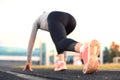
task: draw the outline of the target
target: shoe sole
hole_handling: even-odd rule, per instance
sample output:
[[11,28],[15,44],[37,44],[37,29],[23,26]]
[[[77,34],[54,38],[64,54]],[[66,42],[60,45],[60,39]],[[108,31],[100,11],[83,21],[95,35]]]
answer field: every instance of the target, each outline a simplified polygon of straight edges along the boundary
[[100,43],[96,40],[92,40],[88,46],[88,62],[86,68],[87,69],[83,69],[83,73],[85,74],[94,73],[98,71],[99,70],[99,66],[98,57],[100,53]]

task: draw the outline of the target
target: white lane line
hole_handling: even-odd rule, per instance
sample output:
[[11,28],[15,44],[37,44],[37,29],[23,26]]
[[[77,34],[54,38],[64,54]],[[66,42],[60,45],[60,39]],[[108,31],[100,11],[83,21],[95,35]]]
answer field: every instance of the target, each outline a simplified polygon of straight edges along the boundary
[[49,80],[51,79],[47,79],[38,77],[28,75],[15,72],[8,71],[4,71],[7,73],[12,74],[16,76],[24,78],[30,80]]

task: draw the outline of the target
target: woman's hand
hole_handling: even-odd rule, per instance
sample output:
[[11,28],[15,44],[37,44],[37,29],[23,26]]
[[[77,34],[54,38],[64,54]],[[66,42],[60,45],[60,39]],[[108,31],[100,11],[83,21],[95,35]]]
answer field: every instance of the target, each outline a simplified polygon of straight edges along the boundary
[[32,62],[27,62],[23,70],[23,71],[30,70],[28,71],[33,71],[32,68]]

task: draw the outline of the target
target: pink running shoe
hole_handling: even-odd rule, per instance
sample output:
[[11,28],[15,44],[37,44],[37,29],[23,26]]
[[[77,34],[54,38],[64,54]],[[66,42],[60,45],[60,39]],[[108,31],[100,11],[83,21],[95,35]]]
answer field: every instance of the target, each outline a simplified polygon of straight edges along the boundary
[[54,71],[63,71],[67,69],[66,62],[64,61],[57,60],[55,64],[55,68]]
[[100,45],[98,41],[97,40],[93,40],[89,43],[84,45],[84,49],[82,53],[81,54],[81,58],[83,59],[84,65],[83,73],[85,74],[97,72],[99,69],[98,55],[100,54]]

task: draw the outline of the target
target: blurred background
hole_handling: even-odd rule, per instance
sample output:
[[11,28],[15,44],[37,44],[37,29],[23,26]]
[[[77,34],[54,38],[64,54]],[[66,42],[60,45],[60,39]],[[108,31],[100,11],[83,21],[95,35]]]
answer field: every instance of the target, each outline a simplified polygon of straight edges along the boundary
[[[90,41],[92,39],[96,39],[100,41],[101,45],[101,52],[99,58],[101,64],[106,63],[116,63],[120,62],[120,38],[119,36],[120,32],[118,28],[120,27],[120,1],[118,0],[0,0],[0,62],[9,61],[16,61],[25,62],[27,59],[27,48],[32,26],[35,20],[45,11],[47,12],[56,10],[60,11],[64,11],[69,13],[73,15],[76,19],[77,23],[76,28],[68,37],[76,40],[82,43]],[[56,59],[56,52],[55,47],[52,41],[48,32],[39,30],[37,34],[37,36],[33,52],[33,56],[32,58],[35,63],[35,64],[39,64],[48,65],[53,64],[55,59]],[[76,54],[72,52],[65,52],[66,54],[67,62],[70,64],[80,65],[82,63],[79,58],[79,55]]]

